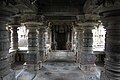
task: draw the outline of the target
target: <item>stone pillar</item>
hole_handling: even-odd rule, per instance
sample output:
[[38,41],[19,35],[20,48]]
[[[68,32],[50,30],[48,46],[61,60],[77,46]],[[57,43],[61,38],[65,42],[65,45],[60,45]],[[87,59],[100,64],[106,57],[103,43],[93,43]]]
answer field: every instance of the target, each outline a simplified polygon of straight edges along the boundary
[[71,46],[72,48],[71,44],[72,46],[70,39],[70,30],[67,35],[67,39],[66,46],[67,50],[71,50]]
[[81,63],[80,67],[83,72],[84,72],[84,76],[86,80],[99,80],[100,75],[99,74],[99,73],[96,68],[95,62],[96,58],[95,53],[94,55],[92,47],[93,43],[93,35],[92,30],[94,27],[96,23],[92,22],[93,21],[89,22],[90,21],[83,23],[83,45],[82,52],[80,57],[81,57],[80,63]]
[[38,60],[38,43],[37,30],[36,30],[38,25],[36,23],[32,22],[28,23],[25,23],[25,25],[29,31],[28,32],[28,50],[26,56],[26,60],[27,68],[29,71],[33,71],[37,70],[38,64],[37,66]]
[[52,46],[52,50],[56,50],[57,48],[56,35],[54,27],[53,29],[53,39]]
[[83,43],[83,31],[82,26],[76,25],[78,26],[75,26],[77,33],[77,48],[78,46],[77,50],[78,48],[77,53],[77,62],[81,63],[80,62],[80,59],[82,51]]
[[8,31],[6,29],[6,24],[8,20],[7,20],[10,15],[11,15],[11,11],[9,10],[8,12],[7,5],[4,9],[4,5],[1,4],[2,3],[1,1],[0,4],[1,5],[0,10],[0,80],[15,80],[15,75],[14,70],[13,72],[10,68],[9,59],[8,55],[9,57],[9,50],[10,46],[9,39]]
[[93,35],[92,30],[95,24],[90,22],[85,22],[83,25],[83,30],[84,28],[83,35],[83,48],[81,56],[81,69],[84,71],[95,71],[96,67],[95,69],[95,60],[96,58],[94,53],[93,52],[92,46],[93,44]]
[[46,44],[45,42],[46,46],[46,57],[47,55],[47,54],[50,50],[51,52],[51,41],[52,43],[51,38],[51,30],[50,25],[46,30],[47,35],[46,33],[45,37],[46,35]]
[[51,30],[49,26],[47,29],[47,37],[48,35],[47,40],[47,44],[51,44]]
[[49,28],[49,32],[50,44],[50,52],[52,49],[51,50],[52,43],[52,31],[50,26]]
[[106,42],[105,49],[106,56],[105,61],[105,70],[101,76],[101,80],[120,80],[120,2],[119,0],[115,0],[115,1],[114,5],[109,3],[110,4],[106,4],[106,7],[102,6],[101,9],[101,13],[100,13],[102,18],[101,18],[104,25],[106,29],[106,40],[105,44]]
[[44,62],[45,58],[44,60],[45,56],[45,27],[43,26],[39,26],[38,33],[38,37],[39,49],[39,53],[40,59],[39,60],[43,62]]
[[10,44],[11,48],[9,49],[16,50],[18,49],[18,35],[17,31],[18,25],[11,25],[11,46]]
[[17,15],[15,16],[13,16],[13,20],[11,24],[9,24],[11,28],[10,31],[11,29],[11,49],[13,50],[17,50],[18,48],[18,35],[17,31],[18,29],[16,28],[20,27],[19,18],[21,17]]
[[8,26],[6,27],[9,35],[9,41],[11,44],[11,28],[12,27]]

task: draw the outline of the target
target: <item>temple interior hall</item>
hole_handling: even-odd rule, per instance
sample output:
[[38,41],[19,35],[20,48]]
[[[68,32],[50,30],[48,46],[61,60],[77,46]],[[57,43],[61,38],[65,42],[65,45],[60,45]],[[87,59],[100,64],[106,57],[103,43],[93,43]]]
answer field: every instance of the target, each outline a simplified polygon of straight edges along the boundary
[[0,80],[120,80],[120,0],[0,0]]

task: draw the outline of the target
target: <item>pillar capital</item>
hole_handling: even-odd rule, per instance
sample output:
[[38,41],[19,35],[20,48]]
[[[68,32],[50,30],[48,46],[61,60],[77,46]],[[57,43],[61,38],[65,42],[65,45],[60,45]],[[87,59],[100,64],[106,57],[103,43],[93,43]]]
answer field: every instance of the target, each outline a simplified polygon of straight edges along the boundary
[[93,29],[94,27],[94,26],[98,25],[98,22],[97,22],[100,17],[98,15],[92,14],[84,14],[84,19],[83,17],[81,22],[78,22],[75,24],[81,26],[81,28],[86,29]]
[[11,17],[11,20],[10,24],[7,25],[10,25],[12,27],[17,27],[21,26],[20,22],[21,16],[19,15],[15,15]]
[[45,30],[46,29],[47,30],[48,29],[47,26],[43,25],[39,26],[38,25],[38,29],[42,29]]
[[42,23],[38,22],[26,22],[21,24],[25,25],[27,29],[37,29],[42,25],[44,24],[41,22]]
[[98,23],[93,21],[91,22],[87,21],[89,22],[85,21],[87,22],[82,23],[83,29],[93,29],[95,28],[93,27],[98,25]]
[[95,14],[84,14],[84,18],[85,20],[84,21],[94,22],[100,18],[100,16]]
[[76,30],[79,31],[77,30],[82,30],[83,28],[82,23],[81,22],[77,22],[75,26]]

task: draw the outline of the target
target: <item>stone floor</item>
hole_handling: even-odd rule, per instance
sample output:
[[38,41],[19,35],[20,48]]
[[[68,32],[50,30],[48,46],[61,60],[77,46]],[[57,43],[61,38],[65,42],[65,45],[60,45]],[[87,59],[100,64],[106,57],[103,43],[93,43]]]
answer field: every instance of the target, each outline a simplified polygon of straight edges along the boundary
[[56,63],[58,62],[55,62],[51,63],[45,63],[42,68],[38,73],[34,80],[85,80],[84,77],[83,73],[82,73],[78,67],[79,66],[75,63],[70,63],[62,62]]
[[24,69],[20,69],[20,67],[22,68],[22,65],[16,66],[17,67],[13,69],[16,69],[16,80],[99,80],[99,74],[98,74],[103,68],[99,66],[99,67],[96,68],[98,69],[96,73],[85,73],[79,69],[81,68],[77,67],[79,66],[79,64],[74,62],[70,63],[72,62],[45,62],[47,63],[43,63],[43,67],[37,72],[29,72],[25,70]]
[[67,51],[61,51],[63,52],[56,51],[58,52],[53,52],[53,54],[51,53],[48,57],[48,58],[47,62],[43,63],[43,67],[38,71],[34,72],[29,72],[23,69],[23,64],[25,63],[17,63],[12,66],[13,68],[16,72],[16,80],[99,80],[100,75],[100,71],[103,70],[103,65],[101,68],[100,64],[98,67],[97,65],[97,70],[94,72],[82,72],[84,71],[80,70],[79,65],[79,63],[75,63],[75,54],[71,53]]

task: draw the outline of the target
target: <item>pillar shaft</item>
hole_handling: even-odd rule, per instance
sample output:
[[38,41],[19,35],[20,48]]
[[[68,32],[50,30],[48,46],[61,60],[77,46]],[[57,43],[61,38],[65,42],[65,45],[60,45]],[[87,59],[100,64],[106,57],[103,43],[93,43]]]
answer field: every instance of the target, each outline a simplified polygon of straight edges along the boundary
[[81,63],[80,62],[81,55],[83,44],[83,28],[82,30],[81,26],[77,26],[76,28],[77,32],[77,43],[78,41],[77,47],[78,51],[77,49],[77,55],[78,53],[77,58],[77,62]]
[[27,45],[28,49],[26,56],[27,69],[30,71],[38,70],[38,65],[37,65],[39,61],[38,58],[38,41],[37,30],[36,30],[38,25],[36,23],[32,22],[30,23],[25,23],[26,26],[29,31],[28,32],[28,47]]
[[37,52],[38,54],[37,49],[38,49],[37,46],[37,33],[35,29],[29,29],[28,36],[28,52],[27,50],[28,55],[26,55],[30,57],[27,58],[27,63],[34,64],[38,63],[37,62]]
[[45,53],[45,28],[39,28],[38,31],[38,37],[39,49],[40,61],[44,61]]
[[15,27],[11,26],[11,49],[18,49],[18,37],[17,28],[19,27]]
[[18,34],[17,31],[19,26],[20,28],[20,21],[19,23],[20,19],[20,16],[18,15],[16,15],[12,17],[12,19],[11,24],[9,24],[11,28],[10,31],[11,29],[11,49],[17,50],[18,48]]
[[[95,60],[96,58],[94,53],[93,55],[93,48],[92,50],[93,40],[93,35],[92,30],[93,26],[90,26],[86,25],[85,27],[84,25],[83,39],[83,49],[81,55],[81,61],[80,59],[81,65],[81,69],[84,71],[95,71]],[[85,22],[85,24],[86,24],[86,23]]]

